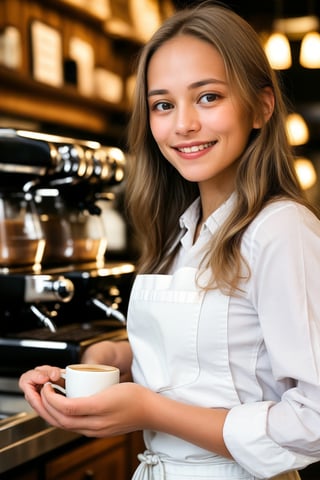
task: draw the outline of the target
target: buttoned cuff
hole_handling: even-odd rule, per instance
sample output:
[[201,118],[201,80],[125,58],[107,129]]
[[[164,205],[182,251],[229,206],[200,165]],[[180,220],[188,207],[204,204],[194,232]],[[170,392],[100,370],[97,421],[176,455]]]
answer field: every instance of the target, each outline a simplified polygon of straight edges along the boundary
[[[233,408],[229,411],[225,421],[223,434],[225,443],[234,460],[238,463],[246,470],[258,478],[270,478],[283,472],[295,469],[301,469],[314,461],[309,457],[288,451],[275,442],[268,436],[267,425],[268,410],[274,403],[269,401],[261,402],[240,405]],[[283,424],[284,429],[289,427]]]

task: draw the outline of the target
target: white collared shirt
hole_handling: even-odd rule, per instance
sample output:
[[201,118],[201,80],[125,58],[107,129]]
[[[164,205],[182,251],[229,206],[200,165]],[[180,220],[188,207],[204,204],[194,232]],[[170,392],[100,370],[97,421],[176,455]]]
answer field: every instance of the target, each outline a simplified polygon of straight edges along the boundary
[[[224,428],[224,439],[229,450],[237,462],[258,478],[270,477],[285,469],[301,468],[320,458],[320,227],[320,221],[306,208],[292,201],[283,200],[274,202],[263,209],[245,231],[241,245],[241,251],[250,268],[251,276],[242,286],[245,290],[245,295],[230,298],[228,314],[228,328],[229,364],[233,379],[241,404],[231,409],[227,417]],[[205,246],[216,230],[223,222],[233,206],[234,200],[233,195],[207,219],[195,244],[193,240],[199,214],[200,203],[197,199],[182,216],[180,222],[182,231],[181,246],[172,270],[188,266],[197,267],[202,257]],[[210,290],[202,308],[210,310]]]

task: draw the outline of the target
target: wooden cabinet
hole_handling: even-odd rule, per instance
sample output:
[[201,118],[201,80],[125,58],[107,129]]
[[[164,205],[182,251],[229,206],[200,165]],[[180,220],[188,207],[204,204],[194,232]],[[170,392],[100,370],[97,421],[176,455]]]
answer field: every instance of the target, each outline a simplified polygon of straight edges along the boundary
[[113,439],[107,439],[95,440],[90,442],[48,462],[45,467],[45,480],[90,480],[111,480],[115,479],[120,480],[127,480],[127,467],[126,440],[124,436]]
[[0,480],[117,480],[130,480],[138,464],[137,454],[144,451],[144,447],[141,431],[130,434],[111,438],[97,439],[89,439],[82,437],[74,442],[33,460],[14,469],[0,475]]
[[3,480],[44,480],[40,473],[39,468],[35,467],[25,467],[25,468],[17,470],[16,472],[11,472],[11,471],[6,473],[0,474],[0,479]]

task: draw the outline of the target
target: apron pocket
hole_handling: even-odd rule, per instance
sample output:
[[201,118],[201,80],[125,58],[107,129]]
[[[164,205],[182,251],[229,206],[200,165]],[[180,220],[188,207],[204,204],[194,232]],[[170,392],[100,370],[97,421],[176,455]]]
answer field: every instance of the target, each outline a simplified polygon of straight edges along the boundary
[[[136,382],[141,383],[155,391],[162,391],[183,386],[195,381],[199,374],[199,365],[197,352],[198,326],[202,302],[203,294],[196,290],[172,289],[171,277],[159,275],[144,275],[137,278],[131,294],[128,318],[128,333],[134,356],[132,372]],[[151,288],[147,289],[148,283]]]

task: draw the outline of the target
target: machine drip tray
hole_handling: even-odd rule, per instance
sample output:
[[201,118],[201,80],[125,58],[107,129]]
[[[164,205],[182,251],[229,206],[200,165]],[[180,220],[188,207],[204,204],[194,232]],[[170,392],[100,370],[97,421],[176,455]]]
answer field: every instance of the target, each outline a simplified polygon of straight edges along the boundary
[[0,338],[0,375],[8,377],[18,377],[24,372],[37,366],[45,364],[50,364],[63,368],[67,365],[73,363],[79,363],[83,352],[89,345],[105,340],[119,341],[127,339],[127,332],[125,327],[119,328],[119,322],[109,320],[105,321],[103,320],[82,324],[71,324],[66,326],[60,327],[54,332],[44,328],[31,330],[17,333]]
[[94,321],[89,323],[75,324],[60,327],[54,332],[50,331],[49,329],[43,328],[20,332],[10,335],[10,338],[15,339],[27,339],[51,341],[74,342],[81,342],[105,334],[119,329],[119,322],[117,321],[107,320],[109,321]]

